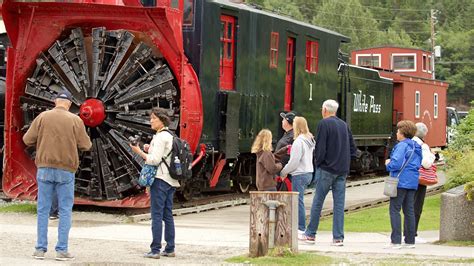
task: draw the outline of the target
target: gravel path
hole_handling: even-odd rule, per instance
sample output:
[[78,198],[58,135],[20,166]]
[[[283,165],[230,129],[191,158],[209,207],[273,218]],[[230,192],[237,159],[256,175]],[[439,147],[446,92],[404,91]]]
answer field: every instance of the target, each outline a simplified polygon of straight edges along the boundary
[[[159,260],[145,259],[141,255],[148,251],[149,242],[144,236],[142,241],[138,235],[138,240],[128,241],[96,239],[93,234],[83,238],[71,237],[69,241],[70,251],[77,257],[74,261],[62,264],[76,265],[135,265],[158,264],[222,264],[226,258],[247,253],[247,249],[231,247],[219,247],[184,245],[177,245],[176,249],[177,257],[173,258],[163,258]],[[36,239],[36,215],[20,213],[2,213],[0,217],[0,242],[3,246],[0,250],[0,265],[23,265],[32,264],[36,265],[61,264],[54,260],[54,247],[57,237],[56,230],[58,222],[50,222],[49,233],[49,245],[45,260],[35,260],[30,256],[33,252]],[[83,228],[107,227],[113,224],[129,225],[125,216],[96,213],[75,212],[71,234]],[[148,225],[134,225],[130,226],[142,227],[150,229]],[[151,235],[151,231],[145,230]]]

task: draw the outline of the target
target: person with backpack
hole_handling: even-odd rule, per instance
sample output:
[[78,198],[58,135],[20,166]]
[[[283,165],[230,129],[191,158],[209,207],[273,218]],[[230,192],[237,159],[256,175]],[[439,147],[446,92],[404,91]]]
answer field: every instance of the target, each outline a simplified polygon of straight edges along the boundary
[[[169,166],[173,163],[172,153],[174,136],[169,132],[168,127],[170,120],[166,110],[161,108],[153,108],[151,112],[150,119],[151,128],[157,131],[150,144],[147,153],[141,150],[138,145],[130,145],[133,151],[141,156],[147,165],[157,165],[156,178],[150,187],[151,212],[152,224],[152,233],[153,239],[150,248],[150,252],[144,254],[145,258],[159,259],[160,256],[171,257],[175,257],[175,230],[174,219],[172,214],[173,202],[173,196],[177,187],[180,187],[179,181],[172,177],[168,168],[165,163]],[[162,228],[162,221],[165,225],[164,230],[164,237],[166,244],[164,249],[160,254],[163,226]]]
[[257,136],[252,146],[251,152],[256,154],[257,158],[256,169],[256,183],[258,191],[276,191],[276,183],[274,179],[275,175],[282,169],[282,164],[275,161],[275,158],[272,152],[272,134],[270,130],[266,129],[262,129]]

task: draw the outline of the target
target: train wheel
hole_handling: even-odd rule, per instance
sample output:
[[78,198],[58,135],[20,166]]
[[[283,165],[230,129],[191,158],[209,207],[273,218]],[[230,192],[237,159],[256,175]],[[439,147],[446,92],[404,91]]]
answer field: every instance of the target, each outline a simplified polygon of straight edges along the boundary
[[55,97],[64,87],[73,95],[71,112],[77,113],[83,120],[93,143],[91,151],[82,153],[80,167],[76,175],[75,192],[82,197],[93,200],[107,200],[120,199],[142,192],[137,182],[141,167],[144,163],[143,159],[132,152],[128,144],[130,136],[139,136],[142,143],[149,143],[155,133],[150,127],[148,111],[153,107],[160,107],[168,110],[171,119],[170,130],[177,130],[179,122],[180,99],[176,80],[163,57],[157,49],[148,45],[153,42],[141,33],[137,34],[124,30],[108,30],[103,27],[92,29],[91,33],[84,35],[81,28],[72,29],[69,35],[54,42],[50,48],[39,55],[36,68],[28,80],[25,90],[26,97],[20,97],[26,129],[40,112],[52,108]]
[[252,184],[248,183],[239,182],[238,185],[238,191],[241,193],[248,193],[250,190],[251,185]]

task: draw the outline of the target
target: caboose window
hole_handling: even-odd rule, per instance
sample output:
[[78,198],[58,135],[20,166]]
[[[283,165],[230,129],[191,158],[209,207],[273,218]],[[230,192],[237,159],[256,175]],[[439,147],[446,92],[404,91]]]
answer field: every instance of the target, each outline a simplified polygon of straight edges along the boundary
[[430,73],[434,70],[432,70],[432,64],[433,66],[432,61],[432,57],[430,56],[428,56],[427,65],[428,73]]
[[184,4],[183,21],[183,26],[191,26],[193,25],[194,9],[194,0],[184,0]]
[[436,93],[434,93],[434,118],[437,119],[438,117],[438,94]]
[[415,93],[415,117],[418,118],[420,117],[420,93],[421,92],[417,91]]
[[427,67],[428,65],[427,59],[428,61],[428,59],[426,54],[423,54],[422,67],[422,71],[425,72],[429,69]]
[[381,54],[358,54],[357,53],[356,58],[357,65],[362,66],[381,67]]
[[317,73],[318,71],[319,47],[319,43],[316,41],[307,41],[306,46],[306,71],[310,73]]
[[392,69],[395,71],[416,71],[416,63],[415,65],[416,59],[416,54],[392,54]]
[[275,32],[271,32],[270,49],[270,68],[277,68],[278,64],[278,47],[279,37],[279,33]]

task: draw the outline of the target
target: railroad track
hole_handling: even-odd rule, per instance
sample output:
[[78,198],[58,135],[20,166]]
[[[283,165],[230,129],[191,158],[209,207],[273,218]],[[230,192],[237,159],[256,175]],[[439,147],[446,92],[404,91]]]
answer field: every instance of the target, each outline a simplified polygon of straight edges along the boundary
[[[180,204],[173,209],[173,215],[177,216],[219,209],[241,205],[247,205],[251,202],[248,194],[227,194],[223,195],[213,196],[195,200]],[[384,204],[389,201],[389,198],[384,198],[382,199],[374,200],[355,204],[345,205],[345,212],[349,213],[379,206]],[[383,176],[378,178],[347,182],[346,187],[347,188],[364,186],[377,183],[382,183],[384,180]],[[144,214],[135,215],[130,217],[132,221],[137,222],[151,219],[149,212]],[[442,185],[429,187],[427,191],[427,195],[433,195],[442,192]],[[325,209],[321,214],[323,217],[332,215],[332,209]],[[304,194],[313,194],[314,189],[307,189]]]
[[[231,193],[233,194],[211,195],[213,196],[206,195],[201,198],[197,198],[186,202],[174,204],[173,215],[177,216],[214,210],[242,205],[248,205],[250,202],[249,194]],[[75,208],[84,211],[96,211],[108,213],[131,215],[130,216],[131,221],[137,222],[151,219],[149,209],[144,209],[124,210],[112,210],[109,208],[103,208],[95,206],[75,206]],[[367,201],[360,203],[345,205],[345,212],[350,213],[383,205],[389,202],[389,198],[382,198],[375,200]],[[368,179],[352,181],[348,181],[345,188],[359,187],[377,183],[381,183],[384,181],[384,177],[377,177]],[[427,195],[434,195],[442,192],[442,185],[432,186],[427,188]],[[326,217],[333,214],[332,209],[323,209],[321,216]],[[0,192],[0,198],[6,201],[11,201],[11,199],[7,198],[4,194]],[[304,195],[313,194],[314,190],[312,189],[307,189]]]

